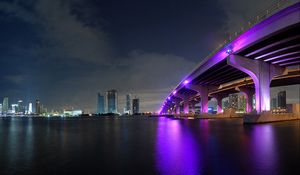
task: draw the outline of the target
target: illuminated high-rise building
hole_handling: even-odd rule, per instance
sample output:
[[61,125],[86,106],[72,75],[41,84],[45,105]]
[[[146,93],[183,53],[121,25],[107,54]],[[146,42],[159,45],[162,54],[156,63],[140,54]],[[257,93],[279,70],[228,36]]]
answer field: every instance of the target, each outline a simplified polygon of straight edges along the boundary
[[11,113],[15,114],[16,113],[18,112],[18,104],[11,104]]
[[0,102],[0,114],[2,114],[2,104]]
[[277,96],[278,100],[278,107],[281,108],[286,108],[286,91],[280,91]]
[[8,98],[9,97],[5,97],[3,100],[2,112],[5,114],[7,114],[9,109]]
[[23,113],[24,115],[25,111],[25,105],[24,107],[23,102],[24,101],[20,100],[18,102],[18,107],[16,111],[18,113]]
[[128,94],[126,96],[126,103],[124,111],[124,113],[131,114],[131,96],[132,95]]
[[29,103],[28,110],[28,114],[31,114],[33,112],[32,109],[32,103]]
[[109,90],[109,92],[108,90],[106,94],[107,102],[107,112],[110,113],[117,113],[118,111],[118,95],[116,90]]
[[238,94],[230,94],[229,97],[229,107],[234,109],[238,109]]
[[98,92],[97,99],[97,113],[103,114],[104,112],[105,114],[105,99],[104,95],[102,95],[99,93]]
[[240,111],[246,112],[246,99],[244,95],[240,94],[238,96],[238,106],[237,104],[238,108],[236,108]]
[[271,101],[271,109],[277,108],[277,99],[276,98],[272,98]]
[[139,113],[139,99],[138,98],[134,98],[132,101],[132,110],[133,114],[135,114]]
[[230,107],[229,102],[229,97],[227,97],[223,99],[222,102],[222,109],[226,109]]
[[40,113],[41,115],[41,105],[39,100],[37,98],[35,106],[35,113],[39,115]]

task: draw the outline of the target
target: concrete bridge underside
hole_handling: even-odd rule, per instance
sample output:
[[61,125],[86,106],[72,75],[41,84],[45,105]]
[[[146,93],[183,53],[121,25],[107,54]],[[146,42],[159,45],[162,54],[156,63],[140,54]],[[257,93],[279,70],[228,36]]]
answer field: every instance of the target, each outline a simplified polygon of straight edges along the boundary
[[205,60],[190,73],[171,93],[166,99],[161,109],[161,113],[171,113],[176,114],[180,113],[182,107],[184,113],[194,112],[194,107],[196,103],[200,103],[201,109],[201,113],[208,113],[208,102],[209,98],[215,98],[218,102],[217,112],[221,112],[222,107],[220,102],[231,93],[241,92],[245,95],[247,103],[246,108],[247,112],[253,112],[251,101],[253,94],[255,97],[255,108],[257,113],[270,110],[270,87],[275,86],[298,84],[300,83],[299,70],[293,71],[287,71],[294,67],[300,67],[300,3],[295,4],[286,8],[275,14],[253,27],[226,46],[218,51],[215,55]]

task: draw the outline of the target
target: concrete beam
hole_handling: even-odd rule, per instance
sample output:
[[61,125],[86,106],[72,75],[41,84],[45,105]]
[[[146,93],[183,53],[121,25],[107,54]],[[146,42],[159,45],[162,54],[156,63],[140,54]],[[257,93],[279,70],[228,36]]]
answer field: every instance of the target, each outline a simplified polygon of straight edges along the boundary
[[255,85],[255,90],[256,110],[259,114],[263,111],[269,111],[270,109],[270,83],[273,77],[275,76],[282,75],[284,72],[284,68],[267,63],[262,60],[254,60],[240,56],[236,55],[230,55],[227,59],[227,64],[232,66],[246,73],[252,78]]

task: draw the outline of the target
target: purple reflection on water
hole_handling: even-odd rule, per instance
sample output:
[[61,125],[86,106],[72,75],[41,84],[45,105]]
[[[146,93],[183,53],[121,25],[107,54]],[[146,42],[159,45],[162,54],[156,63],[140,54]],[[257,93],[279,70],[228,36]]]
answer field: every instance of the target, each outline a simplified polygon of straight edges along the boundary
[[270,174],[272,174],[276,173],[278,166],[278,151],[276,145],[277,143],[275,142],[276,138],[274,136],[273,126],[268,124],[269,125],[263,125],[255,126],[254,130],[252,134],[251,150],[252,152],[252,161],[254,165],[254,167],[258,168],[258,171],[265,172],[270,172]]
[[160,118],[158,124],[157,130],[156,153],[155,157],[156,161],[156,166],[160,174],[188,174],[186,175],[193,174],[199,174],[199,172],[202,168],[201,166],[199,153],[200,147],[196,143],[189,130],[180,123],[180,120],[174,120],[166,118]]

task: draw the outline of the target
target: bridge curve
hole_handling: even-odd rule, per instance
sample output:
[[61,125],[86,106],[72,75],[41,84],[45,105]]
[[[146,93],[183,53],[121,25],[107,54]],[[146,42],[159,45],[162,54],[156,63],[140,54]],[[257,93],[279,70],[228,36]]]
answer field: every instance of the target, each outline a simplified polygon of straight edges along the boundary
[[[177,85],[165,100],[160,110],[160,113],[180,113],[180,104],[183,104],[184,113],[189,113],[189,106],[193,106],[194,101],[200,100],[202,113],[208,112],[208,98],[215,97],[219,101],[227,95],[215,93],[212,97],[210,93],[219,89],[224,84],[234,81],[251,77],[253,84],[249,86],[247,92],[249,96],[255,94],[255,98],[256,104],[255,108],[257,113],[270,110],[270,85],[272,80],[278,76],[286,75],[288,66],[300,65],[300,1],[272,15],[254,26],[239,36],[234,40],[222,48],[213,55],[204,60],[189,74]],[[252,109],[247,111],[252,112]],[[190,99],[196,99],[191,101]]]

